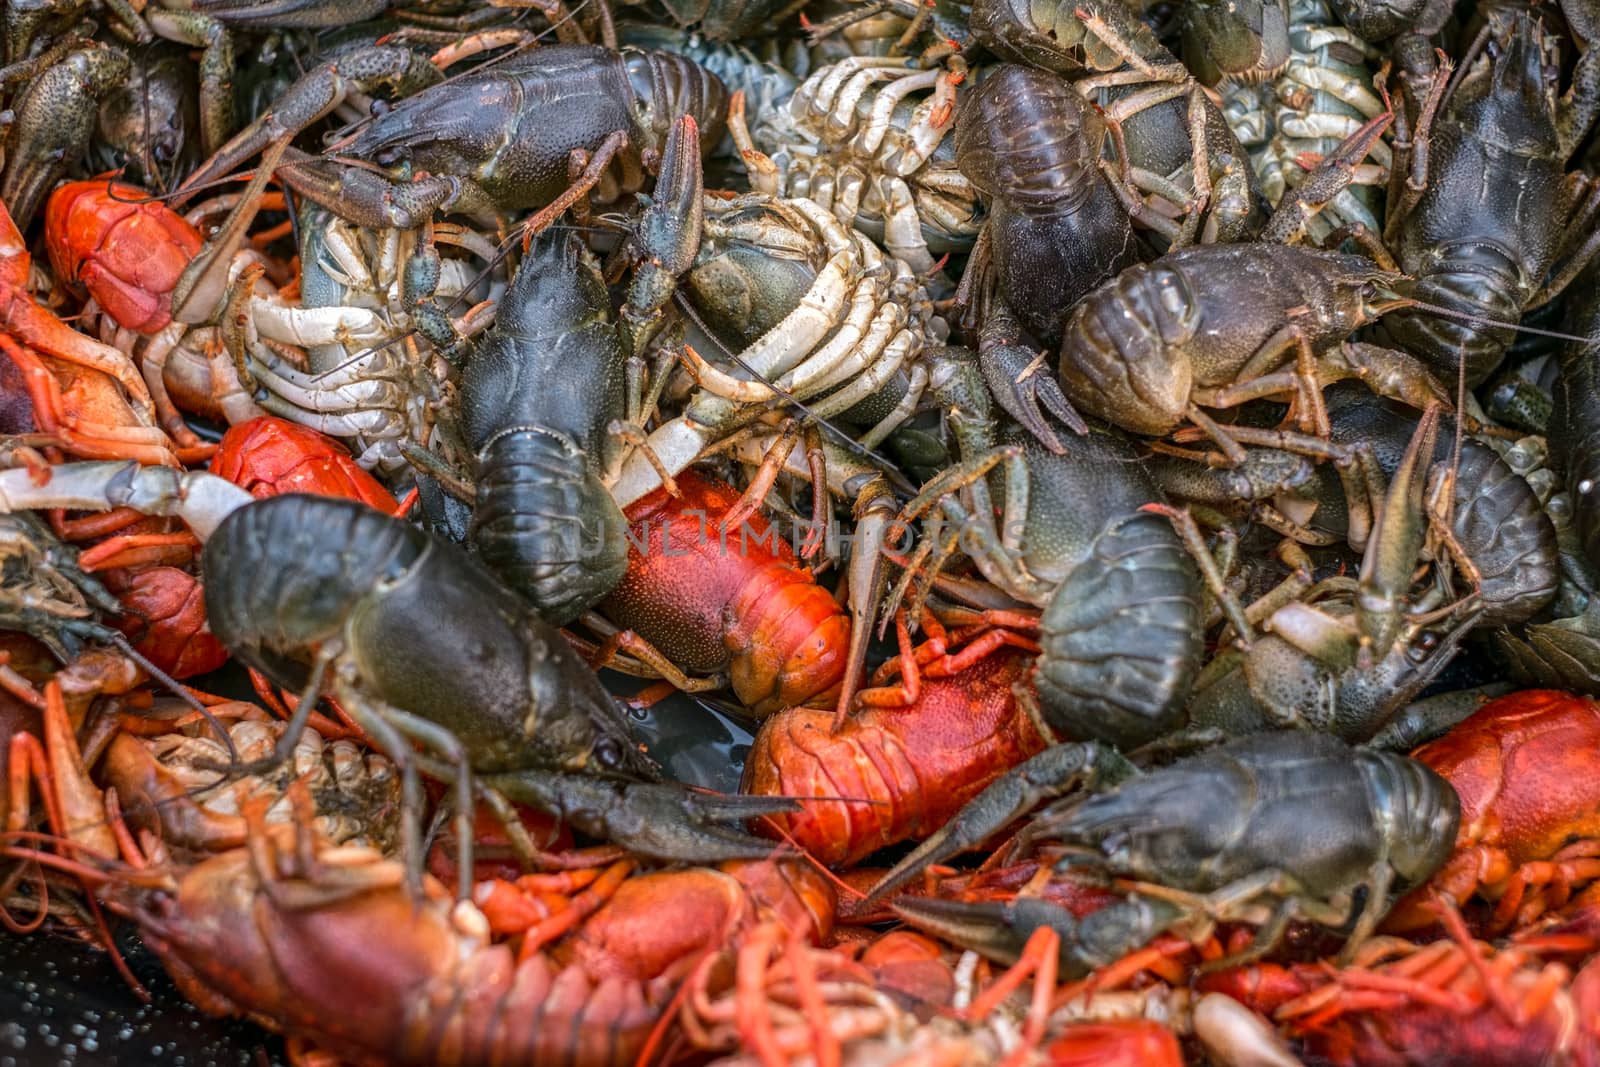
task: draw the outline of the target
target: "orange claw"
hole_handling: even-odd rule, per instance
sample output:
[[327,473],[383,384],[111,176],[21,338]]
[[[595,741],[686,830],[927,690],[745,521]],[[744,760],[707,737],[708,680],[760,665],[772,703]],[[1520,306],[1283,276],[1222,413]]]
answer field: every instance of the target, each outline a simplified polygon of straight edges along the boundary
[[942,78],[938,90],[941,97],[929,113],[929,121],[934,128],[942,128],[949,123],[954,114],[956,105],[955,91],[965,79],[967,73],[963,70],[956,70],[949,73]]
[[117,841],[103,818],[104,807],[101,792],[90,780],[77,743],[74,725],[69,718],[61,684],[54,677],[44,686],[45,704],[43,715],[44,739],[55,797],[55,829],[89,856],[112,857],[118,855]]
[[[915,650],[910,649],[908,632],[903,613],[896,612],[896,632],[901,654],[882,665],[872,678],[874,688],[864,689],[856,697],[862,707],[903,707],[916,703],[922,678],[946,678],[955,676],[1004,647],[1018,648],[1031,653],[1039,653],[1038,641],[1006,627],[1012,625],[1037,626],[1037,619],[1010,612],[985,613],[983,621],[952,636],[931,613],[924,613],[922,628],[929,638]],[[885,687],[885,683],[898,673],[903,679],[897,687]],[[959,645],[959,651],[950,650]]]
[[542,920],[525,933],[519,959],[526,959],[549,943],[567,934],[613,897],[635,867],[634,860],[621,860],[614,864],[571,900],[567,906],[548,918]]

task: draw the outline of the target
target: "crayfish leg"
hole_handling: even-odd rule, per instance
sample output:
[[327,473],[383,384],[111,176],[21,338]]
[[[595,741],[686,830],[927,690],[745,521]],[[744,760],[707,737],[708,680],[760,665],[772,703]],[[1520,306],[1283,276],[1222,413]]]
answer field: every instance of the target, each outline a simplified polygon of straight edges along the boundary
[[[342,681],[336,684],[340,704],[394,763],[401,775],[402,797],[400,824],[402,859],[406,872],[407,887],[416,899],[421,899],[424,858],[421,819],[424,803],[419,766],[426,763],[430,772],[453,783],[458,857],[457,897],[463,901],[471,900],[473,869],[474,780],[466,748],[453,732],[420,716],[402,710],[377,699]],[[442,763],[420,757],[411,749],[414,741],[443,757]]]

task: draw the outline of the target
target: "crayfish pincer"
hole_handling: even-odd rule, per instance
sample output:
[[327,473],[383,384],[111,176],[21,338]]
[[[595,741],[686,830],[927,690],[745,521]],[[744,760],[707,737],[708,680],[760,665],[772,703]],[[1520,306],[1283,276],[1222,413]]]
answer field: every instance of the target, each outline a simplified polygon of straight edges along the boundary
[[[1354,751],[1333,737],[1307,732],[1287,732],[1244,738],[1129,781],[1112,792],[1044,811],[1028,831],[1028,837],[1096,850],[1093,862],[1129,878],[1209,896],[1217,919],[1270,910],[1272,918],[1261,921],[1265,949],[1297,913],[1325,925],[1340,926],[1359,915],[1351,940],[1358,943],[1382,918],[1394,883],[1415,884],[1429,877],[1450,855],[1460,814],[1459,798],[1449,784],[1424,765],[1392,753]],[[1357,902],[1353,891],[1365,886],[1367,899]]]
[[[385,87],[412,94],[367,124],[338,153],[348,164],[326,159],[305,161],[282,174],[297,190],[341,216],[374,228],[416,228],[437,208],[478,215],[548,205],[570,187],[569,163],[573,152],[594,153],[584,187],[599,185],[608,163],[619,164],[622,192],[638,190],[645,176],[640,153],[660,148],[676,115],[693,114],[714,144],[725,120],[728,95],[720,81],[688,59],[667,53],[577,45],[554,45],[533,50],[440,83],[437,71],[417,71],[417,61],[402,49],[382,45],[353,52],[303,75],[278,106],[222,147],[184,186],[191,191],[226,173],[271,143],[327,114],[351,93]],[[436,177],[409,181],[420,170]]]
[[[1460,817],[1460,800],[1450,784],[1419,762],[1391,753],[1355,750],[1330,736],[1307,732],[1280,732],[1242,738],[1146,774],[1133,774],[1100,796],[1067,795],[1040,813],[1019,837],[1020,848],[1046,844],[1066,849],[1056,868],[1087,867],[1139,883],[1134,900],[1149,900],[1142,922],[1127,924],[1128,951],[1184,920],[1251,923],[1259,932],[1243,956],[1255,958],[1274,947],[1293,918],[1347,931],[1347,955],[1371,933],[1388,909],[1390,889],[1418,884],[1433,874],[1451,854]],[[1070,751],[1092,746],[1056,746],[1017,768],[968,805],[951,825],[959,824],[991,794],[1038,800],[1044,794],[1043,769],[1070,772],[1049,785],[1064,792],[1107,775],[1105,750],[1093,762]],[[897,867],[873,892],[878,895],[907,876]],[[1019,794],[1017,781],[1033,783]]]

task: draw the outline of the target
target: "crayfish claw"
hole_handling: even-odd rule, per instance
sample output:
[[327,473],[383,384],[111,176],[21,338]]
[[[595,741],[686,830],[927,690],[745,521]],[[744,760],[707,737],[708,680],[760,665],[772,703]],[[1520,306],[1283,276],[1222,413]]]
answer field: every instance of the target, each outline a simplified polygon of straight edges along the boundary
[[630,355],[642,355],[664,323],[664,310],[676,291],[678,279],[691,268],[700,247],[704,221],[703,194],[704,187],[699,129],[692,115],[682,115],[669,131],[662,153],[661,174],[655,194],[636,224],[631,244],[637,267],[621,317]]
[[747,832],[739,824],[758,816],[798,811],[801,805],[788,798],[693,793],[674,783],[629,785],[626,792],[626,813],[608,822],[609,839],[631,851],[664,860],[702,864],[735,860],[759,860],[789,849]]
[[626,782],[583,774],[511,773],[484,777],[484,785],[511,800],[542,809],[583,833],[612,842],[638,856],[659,861],[708,864],[740,859],[765,859],[785,849],[745,831],[738,824],[755,816],[800,810],[798,803],[788,798],[698,794],[677,783]]
[[1059,974],[1074,980],[1117,961],[1150,941],[1185,916],[1178,906],[1152,898],[1133,896],[1114,902],[1080,918],[1060,904],[1039,897],[1018,897],[1009,901],[964,902],[932,898],[906,898],[893,904],[894,911],[907,923],[1007,966],[1018,962],[1037,929],[1050,928],[1058,934]]
[[984,326],[978,350],[978,364],[990,391],[1000,406],[1052,453],[1059,455],[1066,451],[1046,416],[1045,408],[1076,434],[1087,434],[1088,426],[1066,397],[1042,352],[1037,352],[1023,343],[1021,324],[1002,303],[996,305]]
[[1069,743],[1052,746],[1002,775],[964,806],[945,826],[896,864],[871,890],[862,905],[868,908],[930,866],[977,847],[1000,830],[1045,802],[1081,788],[1113,783],[1136,773],[1131,764],[1109,747],[1092,742],[1084,744]]
[[891,905],[893,911],[904,921],[917,929],[976,952],[989,959],[1008,965],[1016,963],[1033,931],[1041,927],[1053,928],[1059,936],[1063,963],[1067,962],[1068,947],[1077,941],[1078,921],[1071,912],[1057,904],[1040,898],[1018,897],[1012,900],[973,902],[908,896]]

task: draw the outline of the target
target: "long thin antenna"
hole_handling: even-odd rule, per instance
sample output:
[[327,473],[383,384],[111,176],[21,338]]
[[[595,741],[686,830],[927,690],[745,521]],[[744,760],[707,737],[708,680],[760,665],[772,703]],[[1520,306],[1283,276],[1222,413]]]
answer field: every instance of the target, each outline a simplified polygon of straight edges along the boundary
[[123,653],[195,711],[212,727],[228,752],[230,765],[239,765],[238,753],[230,735],[215,716],[183,686],[134,648],[121,633],[114,633],[111,638],[112,643]]
[[1429,303],[1407,298],[1406,306],[1442,317],[1495,328],[1506,329],[1530,335],[1576,342],[1588,345],[1597,343],[1596,339],[1558,331],[1549,330],[1487,318]]

